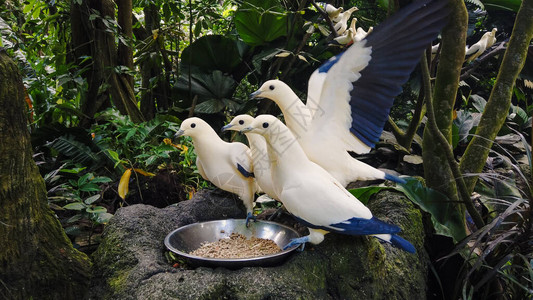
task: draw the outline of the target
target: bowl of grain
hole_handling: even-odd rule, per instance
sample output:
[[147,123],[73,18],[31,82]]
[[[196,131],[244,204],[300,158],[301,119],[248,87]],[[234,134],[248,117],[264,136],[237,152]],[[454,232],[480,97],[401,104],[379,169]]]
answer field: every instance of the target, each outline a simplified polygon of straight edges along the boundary
[[232,269],[253,266],[274,266],[284,261],[298,246],[294,246],[285,250],[281,250],[291,239],[299,237],[298,233],[290,227],[274,222],[260,220],[256,222],[251,221],[250,226],[246,227],[244,219],[227,219],[195,223],[180,227],[167,235],[164,242],[169,250],[185,258],[191,266],[224,267]]

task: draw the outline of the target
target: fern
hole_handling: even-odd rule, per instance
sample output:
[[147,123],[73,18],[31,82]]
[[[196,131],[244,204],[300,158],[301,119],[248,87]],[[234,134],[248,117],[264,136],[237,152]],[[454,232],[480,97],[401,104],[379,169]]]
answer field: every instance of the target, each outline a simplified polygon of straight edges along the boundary
[[52,148],[71,159],[75,162],[85,165],[89,165],[98,164],[101,158],[90,149],[90,147],[78,141],[76,141],[74,137],[70,135],[65,135],[57,138],[55,140],[48,144],[48,147]]

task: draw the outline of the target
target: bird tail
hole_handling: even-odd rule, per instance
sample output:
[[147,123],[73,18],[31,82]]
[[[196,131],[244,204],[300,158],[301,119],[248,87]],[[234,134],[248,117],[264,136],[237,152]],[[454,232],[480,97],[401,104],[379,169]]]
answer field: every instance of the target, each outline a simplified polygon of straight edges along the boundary
[[415,248],[411,243],[399,236],[395,234],[378,234],[373,236],[383,241],[390,243],[395,247],[399,248],[407,252],[412,253],[416,253],[416,249]]
[[386,173],[385,172],[385,177],[384,179],[395,182],[396,183],[405,184],[406,182],[406,180],[402,178]]
[[410,253],[416,253],[416,250],[414,246],[409,242],[401,237],[397,235],[392,235],[390,241],[392,245],[396,247],[406,251]]

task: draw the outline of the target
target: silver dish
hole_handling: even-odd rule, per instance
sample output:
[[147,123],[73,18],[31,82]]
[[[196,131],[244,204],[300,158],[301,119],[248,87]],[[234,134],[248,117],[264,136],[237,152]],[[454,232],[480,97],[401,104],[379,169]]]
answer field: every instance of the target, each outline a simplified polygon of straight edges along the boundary
[[185,258],[191,266],[223,267],[231,269],[236,269],[244,267],[261,266],[275,266],[283,261],[299,247],[295,246],[274,254],[249,258],[209,258],[192,255],[188,253],[200,247],[202,243],[209,242],[214,242],[223,238],[227,238],[233,233],[238,233],[243,235],[247,238],[255,237],[260,238],[269,239],[273,241],[282,249],[291,239],[299,237],[299,234],[293,229],[287,226],[273,222],[265,221],[250,222],[250,227],[245,227],[245,219],[228,219],[224,220],[220,220],[195,223],[180,227],[167,235],[164,241],[166,247],[171,251]]

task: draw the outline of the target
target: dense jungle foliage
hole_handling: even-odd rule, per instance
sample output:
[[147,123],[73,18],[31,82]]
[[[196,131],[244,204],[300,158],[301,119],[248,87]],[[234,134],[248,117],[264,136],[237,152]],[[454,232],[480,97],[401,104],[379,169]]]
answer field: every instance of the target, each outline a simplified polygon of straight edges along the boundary
[[[268,79],[282,79],[304,99],[309,76],[322,63],[345,48],[331,43],[336,35],[322,7],[313,0],[174,1],[164,0],[72,0],[68,1],[4,0],[0,2],[0,47],[17,62],[23,78],[34,159],[46,184],[48,203],[76,248],[90,254],[97,246],[103,228],[119,207],[140,203],[163,207],[188,199],[199,189],[213,187],[197,173],[193,145],[189,138],[173,139],[182,119],[195,115],[201,117],[217,129],[239,114],[281,113],[270,100],[249,99],[249,95]],[[412,176],[406,185],[394,187],[402,191],[427,214],[432,234],[427,247],[433,261],[431,287],[435,299],[480,299],[497,296],[503,299],[531,299],[533,295],[533,272],[531,124],[533,109],[533,19],[533,0],[451,0],[450,22],[430,47],[396,101],[378,149],[362,158],[368,163]],[[390,0],[327,1],[346,9],[356,6],[357,25],[365,29],[378,24],[408,1]],[[496,42],[477,58],[465,54],[465,45],[471,46],[496,27]],[[385,186],[361,188],[353,191],[363,199]],[[226,140],[245,140],[239,134],[223,134]]]

